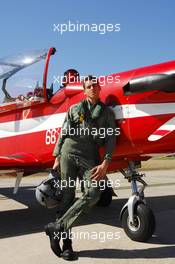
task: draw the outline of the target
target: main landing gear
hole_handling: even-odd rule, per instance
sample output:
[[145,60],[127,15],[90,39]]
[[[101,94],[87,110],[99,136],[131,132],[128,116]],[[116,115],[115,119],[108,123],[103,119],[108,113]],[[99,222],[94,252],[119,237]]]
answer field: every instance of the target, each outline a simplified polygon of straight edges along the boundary
[[[144,190],[147,185],[143,179],[141,178],[145,175],[143,174],[139,174],[136,170],[135,164],[133,161],[129,162],[129,166],[127,171],[122,170],[120,171],[129,182],[131,183],[132,193],[131,197],[129,198],[127,202],[123,207],[120,214],[120,218],[122,222],[122,225],[127,236],[131,238],[132,240],[142,242],[146,242],[153,234],[155,230],[156,223],[155,222],[155,218],[153,213],[146,203],[146,201],[144,195]],[[138,182],[139,182],[143,185],[139,188],[138,189],[137,183]]]

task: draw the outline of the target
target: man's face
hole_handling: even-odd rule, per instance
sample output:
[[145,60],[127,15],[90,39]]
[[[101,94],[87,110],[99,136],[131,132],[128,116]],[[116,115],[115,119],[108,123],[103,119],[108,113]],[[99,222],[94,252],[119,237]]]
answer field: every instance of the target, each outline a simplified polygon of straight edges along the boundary
[[93,81],[91,80],[89,80],[85,82],[85,86],[84,91],[87,98],[94,100],[98,100],[99,98],[100,93],[101,89],[100,85],[97,83],[93,83]]

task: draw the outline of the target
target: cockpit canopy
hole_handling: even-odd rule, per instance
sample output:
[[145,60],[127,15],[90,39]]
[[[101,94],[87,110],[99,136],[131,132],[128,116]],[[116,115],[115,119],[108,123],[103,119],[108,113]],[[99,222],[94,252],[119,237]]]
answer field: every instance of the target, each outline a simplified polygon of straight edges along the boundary
[[[45,59],[48,53],[47,49],[32,51],[24,53],[21,53],[15,56],[8,57],[0,59],[0,81],[2,81],[2,91],[5,96],[3,99],[1,94],[1,102],[3,101],[5,103],[18,100],[37,100],[43,98],[44,94],[43,89],[43,75],[44,69]],[[19,76],[19,71],[33,64],[36,64],[30,73],[29,69],[26,74],[24,69]],[[37,62],[42,61],[41,66],[39,62],[40,72],[39,70]]]
[[7,79],[13,75],[20,70],[43,59],[45,59],[47,55],[47,49],[42,49],[44,50],[36,51],[31,51],[24,54],[25,53],[21,53],[15,56],[3,58],[4,59],[0,59],[0,79]]

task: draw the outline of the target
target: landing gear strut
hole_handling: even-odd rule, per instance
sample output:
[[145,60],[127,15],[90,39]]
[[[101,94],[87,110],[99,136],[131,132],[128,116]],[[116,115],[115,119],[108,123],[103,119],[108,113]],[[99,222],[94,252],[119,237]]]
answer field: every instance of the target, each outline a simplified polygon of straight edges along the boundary
[[17,193],[21,182],[24,172],[22,171],[18,171],[17,173],[16,182],[15,180],[15,185],[13,193],[15,196]]
[[[155,230],[155,218],[153,213],[151,209],[147,206],[146,201],[144,195],[144,190],[147,185],[143,179],[141,178],[145,175],[143,174],[139,174],[136,169],[134,161],[130,161],[129,164],[128,169],[127,171],[121,170],[121,172],[124,176],[131,184],[132,194],[125,205],[123,207],[120,214],[120,218],[122,222],[122,225],[126,234],[133,240],[135,241],[144,242],[148,240],[153,234]],[[136,182],[140,182],[142,185],[139,189]]]

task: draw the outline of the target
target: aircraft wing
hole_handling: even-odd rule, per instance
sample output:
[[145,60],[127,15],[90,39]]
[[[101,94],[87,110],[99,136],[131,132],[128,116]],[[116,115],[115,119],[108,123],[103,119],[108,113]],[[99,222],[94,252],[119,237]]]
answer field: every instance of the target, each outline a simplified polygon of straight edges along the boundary
[[34,165],[39,163],[39,160],[31,154],[25,153],[15,153],[15,154],[3,156],[0,156],[0,168],[5,168],[9,167],[10,168],[14,167],[15,168],[22,167],[26,167]]
[[[15,153],[15,154],[3,156],[0,156],[0,168],[1,170],[5,169],[21,169],[21,168],[25,170],[26,169],[29,167],[32,168],[39,166],[40,163],[38,159],[31,154],[27,153]],[[13,194],[16,194],[18,190],[21,180],[24,174],[24,172],[20,173],[18,171],[17,175],[14,189]],[[30,174],[25,174],[28,175]]]
[[173,131],[175,130],[175,117],[172,118],[157,129],[148,137],[149,142],[150,141],[156,141],[161,139],[169,134]]

